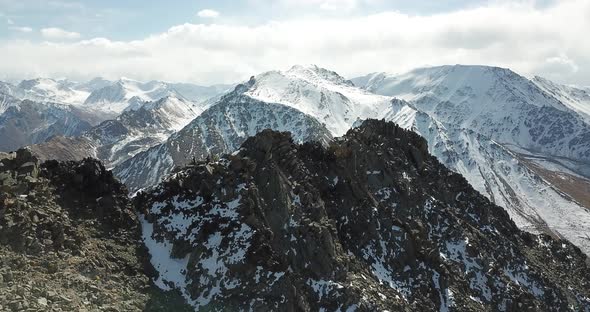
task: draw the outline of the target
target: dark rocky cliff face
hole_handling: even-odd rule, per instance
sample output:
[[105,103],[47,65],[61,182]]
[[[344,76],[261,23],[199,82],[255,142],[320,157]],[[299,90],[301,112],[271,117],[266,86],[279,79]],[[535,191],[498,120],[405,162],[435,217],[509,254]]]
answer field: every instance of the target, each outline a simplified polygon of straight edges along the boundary
[[145,250],[141,243],[139,222],[127,196],[126,188],[96,160],[86,159],[79,162],[65,162],[49,161],[42,164],[27,150],[22,149],[14,153],[0,155],[0,311],[126,311],[157,310],[165,304],[175,307],[174,294],[163,293],[152,286],[148,273],[150,269]]
[[536,236],[520,231],[501,207],[496,206],[472,188],[463,177],[448,170],[427,152],[427,145],[424,139],[391,123],[369,120],[326,148],[318,144],[295,145],[289,134],[266,130],[247,140],[238,152],[214,162],[196,163],[177,172],[168,180],[136,197],[134,204],[142,214],[143,238],[152,255],[150,261],[157,271],[156,285],[164,289],[178,289],[195,309],[210,311],[242,310],[315,311],[590,311],[590,264],[587,257],[569,242],[545,236]]

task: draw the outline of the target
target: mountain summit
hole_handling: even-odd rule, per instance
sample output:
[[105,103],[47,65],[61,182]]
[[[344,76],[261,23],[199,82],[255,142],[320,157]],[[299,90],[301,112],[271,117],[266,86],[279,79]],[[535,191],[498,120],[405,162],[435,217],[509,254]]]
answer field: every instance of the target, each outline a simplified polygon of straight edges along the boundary
[[373,94],[357,88],[349,81],[332,71],[318,67],[314,65],[306,66],[297,65],[286,71],[272,71],[261,74],[255,77],[255,81],[244,94],[260,101],[271,103],[278,103],[290,106],[306,114],[313,116],[323,123],[336,136],[343,135],[353,124],[356,120],[377,117],[382,111],[387,109],[390,98]]

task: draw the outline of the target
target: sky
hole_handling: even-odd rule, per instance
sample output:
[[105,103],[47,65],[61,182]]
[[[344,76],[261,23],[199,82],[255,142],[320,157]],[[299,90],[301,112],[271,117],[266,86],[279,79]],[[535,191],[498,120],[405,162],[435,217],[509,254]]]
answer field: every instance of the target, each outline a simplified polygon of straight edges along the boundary
[[126,77],[142,80],[160,80],[190,82],[206,85],[242,81],[253,75],[270,70],[284,70],[296,64],[313,64],[333,70],[349,78],[373,72],[402,73],[418,67],[452,64],[474,64],[507,67],[526,76],[539,75],[561,83],[590,86],[590,0],[485,0],[416,1],[394,0],[184,0],[0,0],[0,79],[12,81],[37,77],[66,78],[81,81],[100,76],[110,79]]

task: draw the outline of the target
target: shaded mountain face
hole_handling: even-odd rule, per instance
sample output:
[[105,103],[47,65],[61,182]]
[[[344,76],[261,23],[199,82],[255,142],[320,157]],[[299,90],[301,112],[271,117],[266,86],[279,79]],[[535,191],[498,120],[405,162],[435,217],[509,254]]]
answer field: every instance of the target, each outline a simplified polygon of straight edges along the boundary
[[100,117],[94,112],[63,105],[46,103],[43,104],[26,100],[23,101],[17,100],[10,103],[2,114],[0,114],[0,151],[10,151],[15,150],[23,146],[44,142],[54,136],[76,136],[91,128],[95,124],[100,121]]
[[183,302],[176,300],[174,294],[167,294],[152,287],[149,278],[150,267],[140,240],[141,231],[137,217],[128,199],[125,187],[96,160],[87,159],[79,162],[63,162],[51,161],[40,164],[29,151],[22,149],[14,153],[0,155],[0,311],[41,310],[79,311],[84,310],[157,311],[165,304],[182,312]]
[[506,69],[481,66],[463,66],[459,65],[419,69],[403,75],[374,74],[352,80],[355,84],[377,93],[399,97],[407,100],[393,100],[391,108],[382,117],[417,132],[428,140],[431,152],[448,167],[464,176],[479,191],[497,204],[505,207],[520,227],[533,232],[542,232],[567,238],[590,253],[590,241],[585,234],[590,230],[590,207],[586,198],[590,191],[590,166],[587,159],[590,141],[587,137],[590,126],[581,115],[531,81]]
[[199,162],[178,171],[163,183],[136,196],[134,204],[141,213],[143,238],[151,256],[150,261],[159,273],[154,283],[163,289],[178,289],[192,306],[199,310],[270,310],[293,311],[339,310],[372,311],[380,310],[421,311],[483,310],[504,311],[588,311],[590,307],[590,261],[578,248],[568,242],[544,235],[536,236],[519,230],[506,212],[473,189],[463,177],[447,169],[434,157],[428,154],[427,140],[392,123],[369,120],[326,147],[316,143],[295,144],[290,134],[266,130],[245,141],[238,152],[212,162]]
[[125,111],[115,119],[106,121],[88,130],[78,137],[74,138],[56,137],[46,143],[29,146],[35,155],[44,160],[54,159],[67,160],[80,160],[86,157],[101,159],[108,167],[112,167],[147,149],[164,141],[173,133],[181,129],[201,112],[192,102],[174,97],[166,97],[157,101],[145,103],[138,109]]
[[211,156],[219,155],[235,151],[248,137],[268,128],[283,131],[290,131],[297,142],[316,141],[326,143],[331,139],[331,135],[325,127],[312,117],[285,105],[261,102],[242,93],[254,82],[250,80],[248,84],[240,85],[232,92],[224,96],[213,106],[201,114],[180,131],[174,134],[165,142],[137,155],[115,167],[114,172],[132,191],[155,184],[172,171],[175,166],[183,166],[194,160],[201,160]]

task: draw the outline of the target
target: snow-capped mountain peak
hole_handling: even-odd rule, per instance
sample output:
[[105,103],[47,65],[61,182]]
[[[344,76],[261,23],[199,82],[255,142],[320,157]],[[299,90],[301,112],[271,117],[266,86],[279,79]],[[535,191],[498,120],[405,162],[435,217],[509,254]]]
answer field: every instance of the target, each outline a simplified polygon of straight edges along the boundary
[[[469,65],[456,65],[417,69],[400,75],[376,73],[349,81],[336,73],[313,65],[305,66],[298,65],[284,71],[271,71],[254,76],[232,92],[207,103],[195,105],[183,97],[187,90],[210,92],[203,87],[154,81],[144,83],[129,79],[121,79],[93,93],[89,98],[106,98],[120,100],[122,115],[116,120],[100,127],[100,136],[107,160],[115,167],[114,172],[133,189],[153,184],[178,165],[213,154],[232,152],[248,137],[266,128],[292,132],[297,140],[320,139],[343,135],[359,120],[371,118],[385,119],[417,132],[428,140],[431,152],[446,166],[464,175],[476,189],[509,210],[513,218],[524,228],[534,231],[543,231],[570,239],[586,251],[590,250],[587,240],[578,234],[588,230],[589,214],[581,207],[590,205],[584,190],[588,185],[590,153],[590,126],[579,112],[575,112],[565,99],[573,99],[571,89],[528,79],[506,68]],[[113,102],[98,102],[108,108]],[[579,89],[578,94],[584,95],[585,90]],[[180,129],[175,135],[169,132]]]
[[271,71],[255,76],[249,84],[245,94],[257,100],[272,103],[278,103],[290,106],[315,117],[326,125],[334,135],[343,135],[356,120],[375,116],[388,105],[390,98],[385,96],[376,95],[356,87],[349,81],[334,72],[315,66],[305,66],[297,65],[286,71]]
[[166,120],[169,124],[169,128],[178,131],[185,126],[202,112],[202,109],[185,99],[179,97],[174,94],[172,94],[158,100],[146,103],[142,107],[143,109],[153,111],[159,115],[162,120]]
[[353,84],[348,80],[341,76],[337,73],[333,71],[313,65],[295,65],[286,72],[287,74],[312,83],[314,82],[320,84],[325,81],[328,81],[335,84],[352,86]]
[[[217,95],[223,91],[214,87],[210,88],[189,84],[179,84],[156,81],[143,82],[128,78],[122,78],[110,84],[91,93],[84,104],[90,106],[103,110],[119,112],[137,109],[147,102],[152,102],[170,96],[188,101],[200,102]],[[182,89],[182,93],[176,89],[178,88]],[[185,97],[185,93],[189,95]]]
[[82,90],[77,90],[72,87],[74,83],[67,80],[56,80],[48,78],[35,78],[37,79],[24,80],[16,86],[15,95],[16,96],[23,99],[27,99],[39,102],[52,102],[64,104],[82,104],[90,93]]
[[477,65],[445,65],[443,66],[419,68],[400,75],[388,74],[383,72],[353,79],[354,85],[379,94],[384,94],[415,101],[425,98],[435,98],[440,102],[449,101],[459,103],[469,101],[471,110],[476,105],[480,107],[495,107],[491,101],[497,102],[499,97],[510,98],[517,98],[524,100],[527,104],[541,106],[541,105],[560,106],[554,99],[549,99],[542,94],[534,84],[524,77],[506,68]]
[[119,112],[126,110],[133,110],[138,108],[145,102],[154,101],[164,97],[170,94],[170,90],[161,84],[148,83],[144,83],[127,78],[121,78],[112,84],[92,92],[85,101],[85,105],[95,106],[103,110],[107,110]]
[[546,231],[548,229],[566,237],[588,252],[590,248],[589,241],[578,234],[590,230],[587,225],[590,215],[583,206],[588,206],[584,189],[588,190],[590,173],[590,140],[590,124],[555,94],[564,94],[564,88],[532,81],[507,69],[497,67],[454,65],[418,69],[399,75],[379,73],[353,79],[354,83],[374,92],[407,100],[407,104],[394,101],[390,109],[383,117],[419,133],[428,140],[433,153],[447,166],[460,173],[477,189],[508,210],[519,225],[530,230]]

